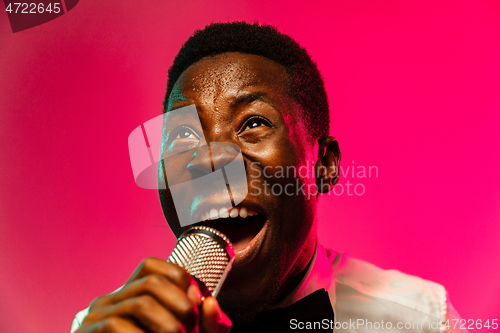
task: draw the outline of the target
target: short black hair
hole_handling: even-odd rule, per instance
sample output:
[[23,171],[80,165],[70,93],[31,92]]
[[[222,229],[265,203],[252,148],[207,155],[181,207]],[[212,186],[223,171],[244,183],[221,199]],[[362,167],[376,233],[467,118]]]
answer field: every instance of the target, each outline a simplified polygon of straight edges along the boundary
[[284,66],[289,76],[291,83],[290,92],[304,111],[303,119],[313,140],[328,136],[330,119],[328,102],[323,80],[315,62],[311,58],[307,51],[289,36],[281,33],[275,27],[268,25],[251,24],[244,22],[232,22],[230,23],[213,23],[200,30],[196,30],[181,48],[168,72],[167,90],[164,101],[164,112],[167,111],[169,97],[175,83],[184,71],[190,66],[203,58],[229,52],[235,52],[258,55],[272,60]]

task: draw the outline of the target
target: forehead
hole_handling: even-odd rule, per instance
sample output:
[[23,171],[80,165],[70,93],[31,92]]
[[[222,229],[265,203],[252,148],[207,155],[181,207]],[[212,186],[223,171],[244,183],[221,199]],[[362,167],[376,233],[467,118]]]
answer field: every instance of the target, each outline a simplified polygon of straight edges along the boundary
[[274,61],[264,57],[256,55],[232,52],[204,58],[195,63],[185,70],[176,82],[170,95],[168,109],[170,109],[173,103],[195,97],[206,100],[207,98],[215,103],[222,98],[231,96],[249,87],[260,87],[261,89],[268,90],[278,96],[289,99],[289,77],[284,66],[279,64]]

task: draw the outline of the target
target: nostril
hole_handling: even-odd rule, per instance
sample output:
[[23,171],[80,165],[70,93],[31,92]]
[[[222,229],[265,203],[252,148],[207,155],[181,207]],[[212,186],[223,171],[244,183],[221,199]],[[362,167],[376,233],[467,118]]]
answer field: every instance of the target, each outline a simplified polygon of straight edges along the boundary
[[194,152],[192,158],[190,162],[186,167],[188,171],[196,178],[213,172],[212,161],[208,147],[209,146],[201,146]]
[[211,172],[211,168],[209,171],[204,170],[203,168],[199,168],[199,167],[192,163],[188,164],[187,167],[186,167],[188,171],[193,177],[193,179],[203,176],[210,173]]

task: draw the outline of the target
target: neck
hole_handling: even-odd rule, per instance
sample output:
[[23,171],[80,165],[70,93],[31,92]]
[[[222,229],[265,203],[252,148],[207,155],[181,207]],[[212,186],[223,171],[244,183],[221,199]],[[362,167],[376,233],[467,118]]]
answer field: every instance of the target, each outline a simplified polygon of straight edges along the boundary
[[300,257],[303,263],[296,266],[301,268],[297,269],[296,272],[289,277],[282,286],[277,296],[270,306],[273,307],[279,304],[296,289],[298,288],[306,276],[312,264],[317,245],[317,239],[318,238],[314,237],[314,246],[308,246],[304,247],[304,252]]

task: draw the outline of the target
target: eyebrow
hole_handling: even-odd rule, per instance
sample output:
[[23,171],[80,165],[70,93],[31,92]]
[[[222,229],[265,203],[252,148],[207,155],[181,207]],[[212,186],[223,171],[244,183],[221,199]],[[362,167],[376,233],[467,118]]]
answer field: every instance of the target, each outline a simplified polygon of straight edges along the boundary
[[171,104],[170,106],[176,104],[176,103],[180,104],[176,106],[171,108],[172,109],[168,109],[163,113],[166,114],[170,112],[187,106],[195,104],[193,103],[186,103],[187,98],[186,100],[177,101]]
[[250,104],[256,101],[261,101],[272,106],[276,111],[280,111],[276,104],[274,100],[267,94],[264,92],[255,92],[253,93],[244,93],[239,96],[235,98],[231,105],[233,108],[237,108],[241,105],[246,104]]
[[[252,103],[256,101],[261,101],[269,105],[274,108],[278,113],[280,110],[273,98],[268,95],[267,93],[263,92],[253,92],[251,93],[244,93],[234,98],[230,104],[233,109],[237,108],[242,105],[247,105]],[[193,104],[194,103],[186,103],[187,99],[181,99],[180,101],[176,101],[170,104],[171,109],[166,110],[165,114],[171,111]],[[179,103],[180,104],[173,107],[171,106]],[[247,86],[243,87],[246,88]]]

